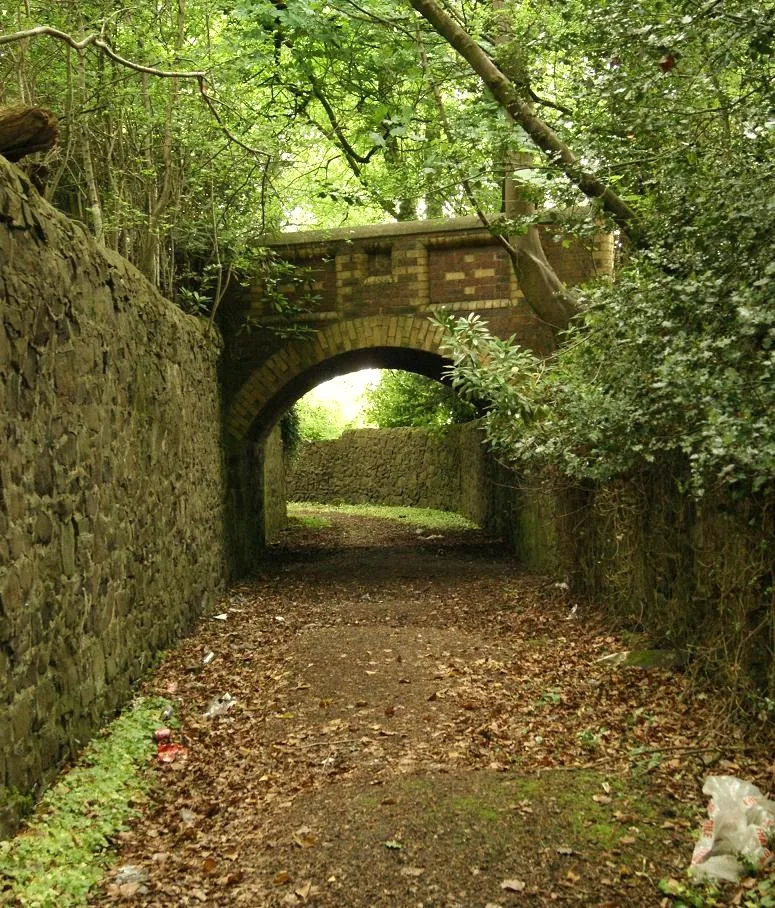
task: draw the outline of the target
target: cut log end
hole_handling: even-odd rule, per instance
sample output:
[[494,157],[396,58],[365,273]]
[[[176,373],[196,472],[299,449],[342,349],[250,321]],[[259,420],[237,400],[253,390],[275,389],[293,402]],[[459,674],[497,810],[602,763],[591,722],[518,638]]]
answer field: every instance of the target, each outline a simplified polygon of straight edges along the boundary
[[58,141],[58,126],[56,117],[50,110],[22,105],[14,106],[0,109],[0,154],[12,162],[16,162],[27,155],[51,149]]

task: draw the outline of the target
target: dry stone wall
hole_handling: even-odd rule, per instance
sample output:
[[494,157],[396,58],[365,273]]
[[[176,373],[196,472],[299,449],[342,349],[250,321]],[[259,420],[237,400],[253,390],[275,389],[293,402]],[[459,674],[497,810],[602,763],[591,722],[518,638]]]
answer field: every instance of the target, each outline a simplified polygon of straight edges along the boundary
[[79,225],[61,216],[39,197],[21,172],[0,158],[0,834],[10,831],[18,817],[19,807],[49,776],[55,766],[85,743],[104,718],[116,710],[153,659],[216,595],[224,577],[224,479],[216,366],[219,354],[218,337],[163,299],[128,262],[96,246]]
[[460,427],[455,426],[441,436],[417,428],[367,429],[346,432],[338,439],[305,444],[291,462],[287,479],[288,500],[305,501],[359,503],[423,507],[459,511],[461,506]]

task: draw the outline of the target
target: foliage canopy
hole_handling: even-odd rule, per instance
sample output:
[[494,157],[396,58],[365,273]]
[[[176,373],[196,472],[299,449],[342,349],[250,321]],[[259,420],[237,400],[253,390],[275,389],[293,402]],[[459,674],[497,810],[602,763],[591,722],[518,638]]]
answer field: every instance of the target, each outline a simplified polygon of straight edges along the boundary
[[[122,56],[150,66],[206,72],[204,82],[139,73],[98,52],[40,38],[5,43],[0,61],[0,102],[36,102],[61,114],[62,146],[49,160],[48,194],[56,204],[88,224],[100,241],[129,257],[170,296],[193,312],[213,309],[231,277],[268,267],[259,236],[271,229],[457,214],[499,211],[505,174],[515,170],[521,196],[500,236],[535,311],[558,329],[557,353],[546,362],[488,335],[481,325],[448,321],[456,387],[473,398],[488,400],[491,441],[508,460],[554,465],[575,479],[605,480],[659,461],[675,465],[697,494],[718,483],[744,490],[763,489],[775,475],[773,246],[775,239],[775,32],[772,0],[642,0],[491,0],[363,0],[174,0],[131,7],[100,0],[52,5],[41,0],[10,0],[0,10],[3,35],[43,22],[79,38],[96,31]],[[536,207],[572,212],[572,230],[585,237],[607,223],[619,232],[619,265],[615,281],[570,294],[542,256],[535,229]]]
[[382,428],[406,426],[439,429],[454,423],[466,422],[476,417],[476,407],[462,399],[447,385],[418,374],[397,370],[383,370],[380,383],[367,392],[366,420]]

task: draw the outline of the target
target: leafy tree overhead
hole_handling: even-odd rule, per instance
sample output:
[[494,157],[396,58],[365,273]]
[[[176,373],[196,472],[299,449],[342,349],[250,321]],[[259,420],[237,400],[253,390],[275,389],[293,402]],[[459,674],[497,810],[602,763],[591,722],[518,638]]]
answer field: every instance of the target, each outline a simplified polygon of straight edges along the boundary
[[319,401],[305,397],[299,400],[293,408],[298,417],[299,425],[299,434],[301,442],[325,440],[337,438],[350,426],[348,420],[337,401]]
[[[775,240],[775,57],[772,0],[644,0],[636,4],[623,0],[362,0],[168,0],[132,7],[101,0],[56,4],[35,0],[15,0],[1,11],[0,103],[27,102],[57,109],[62,122],[60,150],[49,158],[48,196],[87,225],[99,240],[126,255],[168,294],[192,309],[213,308],[231,274],[258,267],[261,232],[288,224],[330,225],[429,215],[475,213],[494,230],[512,260],[529,306],[557,331],[557,353],[544,363],[488,335],[482,324],[448,321],[457,388],[491,404],[487,422],[499,452],[520,461],[551,462],[575,478],[606,479],[658,462],[682,464],[683,478],[698,494],[712,484],[759,490],[775,475],[775,327],[772,250]],[[579,236],[590,236],[604,224],[617,232],[620,267],[613,282],[570,293],[542,254],[537,224],[546,205]],[[116,53],[42,37],[13,38],[43,23],[70,35],[75,43],[94,33]],[[152,68],[206,73],[204,80],[156,77],[124,66],[115,55]],[[502,191],[505,176],[513,171],[520,195]],[[506,219],[491,219],[506,203]]]
[[421,375],[400,370],[383,370],[379,384],[367,391],[366,420],[382,428],[408,426],[438,429],[456,423],[465,422],[475,418],[477,414],[475,407],[458,396],[449,386]]
[[[668,464],[696,494],[719,485],[744,492],[770,486],[775,472],[775,301],[772,256],[775,240],[775,168],[772,10],[735,2],[630,5],[616,0],[585,0],[553,9],[548,4],[520,5],[511,23],[522,31],[502,53],[518,53],[528,83],[539,93],[561,98],[568,113],[549,114],[559,135],[585,152],[585,157],[630,206],[633,219],[618,220],[625,233],[624,262],[613,284],[582,292],[575,301],[581,314],[549,368],[524,352],[489,336],[482,323],[447,320],[457,388],[494,402],[488,418],[493,443],[504,456],[527,463],[553,462],[573,478],[608,479],[655,463]],[[572,169],[550,166],[580,186]]]

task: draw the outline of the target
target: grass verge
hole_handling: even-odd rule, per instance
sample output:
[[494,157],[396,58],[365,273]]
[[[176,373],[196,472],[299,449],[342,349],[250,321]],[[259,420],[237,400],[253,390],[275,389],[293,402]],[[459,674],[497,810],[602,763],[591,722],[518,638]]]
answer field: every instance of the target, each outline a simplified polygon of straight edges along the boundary
[[87,894],[102,877],[109,862],[111,841],[128,823],[145,797],[152,783],[149,760],[154,751],[153,731],[161,725],[162,711],[171,704],[160,698],[140,698],[89,744],[76,766],[61,776],[42,798],[23,831],[15,837],[0,844],[0,904],[27,906],[34,908],[67,908],[86,904]]
[[[398,506],[388,506],[369,504],[326,504],[310,502],[289,502],[287,506],[288,516],[295,518],[308,518],[313,519],[319,515],[323,520],[326,514],[338,514],[401,521],[408,525],[437,530],[455,531],[477,529],[476,524],[459,514],[435,509]],[[305,526],[312,526],[306,522]]]

